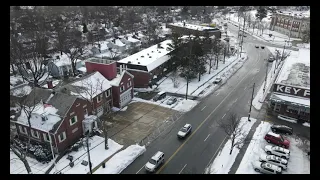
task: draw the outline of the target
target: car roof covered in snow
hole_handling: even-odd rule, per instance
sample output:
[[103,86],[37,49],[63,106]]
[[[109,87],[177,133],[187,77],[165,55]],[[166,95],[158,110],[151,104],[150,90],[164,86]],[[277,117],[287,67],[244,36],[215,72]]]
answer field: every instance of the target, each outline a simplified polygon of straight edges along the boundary
[[271,132],[269,132],[266,134],[276,137],[278,137],[279,139],[280,135],[275,133],[274,133],[270,131]]
[[184,128],[187,128],[192,125],[190,124],[185,124]]

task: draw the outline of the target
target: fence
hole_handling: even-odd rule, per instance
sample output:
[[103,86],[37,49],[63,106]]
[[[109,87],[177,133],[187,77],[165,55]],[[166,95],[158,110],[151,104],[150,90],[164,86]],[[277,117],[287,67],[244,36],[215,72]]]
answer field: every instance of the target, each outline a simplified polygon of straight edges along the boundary
[[183,112],[178,112],[172,115],[172,116],[167,118],[166,120],[161,122],[157,124],[155,129],[152,132],[139,142],[139,145],[143,146],[143,145],[147,146],[151,144],[150,143],[157,139],[160,135],[176,122],[183,114]]

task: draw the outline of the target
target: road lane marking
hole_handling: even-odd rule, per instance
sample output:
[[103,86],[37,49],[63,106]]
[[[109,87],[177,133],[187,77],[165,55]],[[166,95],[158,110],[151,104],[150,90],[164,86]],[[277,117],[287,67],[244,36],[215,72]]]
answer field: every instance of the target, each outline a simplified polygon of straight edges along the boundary
[[209,133],[208,136],[203,140],[206,141],[207,139],[210,135]]
[[202,111],[207,107],[205,106],[200,110]]
[[219,91],[216,95],[217,97],[219,95]]
[[138,174],[144,167],[143,165],[137,172],[136,174]]
[[221,146],[227,137],[226,135],[225,137],[221,143],[212,157],[207,165],[205,169],[207,169],[209,165],[219,150]]
[[180,175],[181,173],[187,165],[186,163],[179,173]]
[[180,150],[190,139],[202,126],[216,110],[231,94],[241,83],[249,74],[248,72],[241,80],[241,81],[238,82],[233,90],[230,91],[228,95],[224,97],[224,98],[216,107],[207,117],[191,134],[180,146],[170,157],[165,163],[164,165],[160,167],[161,168],[157,170],[156,174],[159,174],[163,169],[171,160]]
[[222,118],[223,119],[225,117],[226,113],[225,113]]

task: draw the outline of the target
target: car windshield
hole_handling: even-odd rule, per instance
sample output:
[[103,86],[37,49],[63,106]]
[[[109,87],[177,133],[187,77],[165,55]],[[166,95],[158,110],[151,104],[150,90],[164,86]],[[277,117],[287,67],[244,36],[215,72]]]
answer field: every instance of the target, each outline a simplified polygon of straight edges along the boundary
[[150,159],[149,162],[150,163],[154,165],[156,165],[156,161],[154,159]]
[[280,138],[283,143],[284,139],[281,135],[280,137]]
[[181,128],[181,130],[179,131],[186,132],[187,132],[187,128],[183,128],[185,127]]

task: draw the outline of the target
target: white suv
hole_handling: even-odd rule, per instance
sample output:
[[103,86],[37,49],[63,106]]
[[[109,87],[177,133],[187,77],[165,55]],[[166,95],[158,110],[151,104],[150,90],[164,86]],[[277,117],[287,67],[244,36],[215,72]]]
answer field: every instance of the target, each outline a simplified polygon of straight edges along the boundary
[[285,159],[278,157],[274,155],[261,155],[259,159],[260,162],[267,162],[274,165],[278,166],[282,168],[282,170],[286,170],[287,168],[288,161]]
[[146,170],[150,172],[154,172],[159,166],[161,164],[164,162],[164,153],[160,151],[157,152],[157,153],[153,155],[149,161],[149,162],[146,163],[145,168]]
[[269,155],[271,155],[272,154],[277,156],[288,160],[290,157],[290,152],[289,150],[278,146],[266,145],[264,151],[265,149],[265,152]]
[[271,163],[263,162],[256,161],[252,163],[253,167],[256,172],[259,172],[267,174],[280,174],[282,173],[282,169],[279,167],[275,165],[269,164]]

